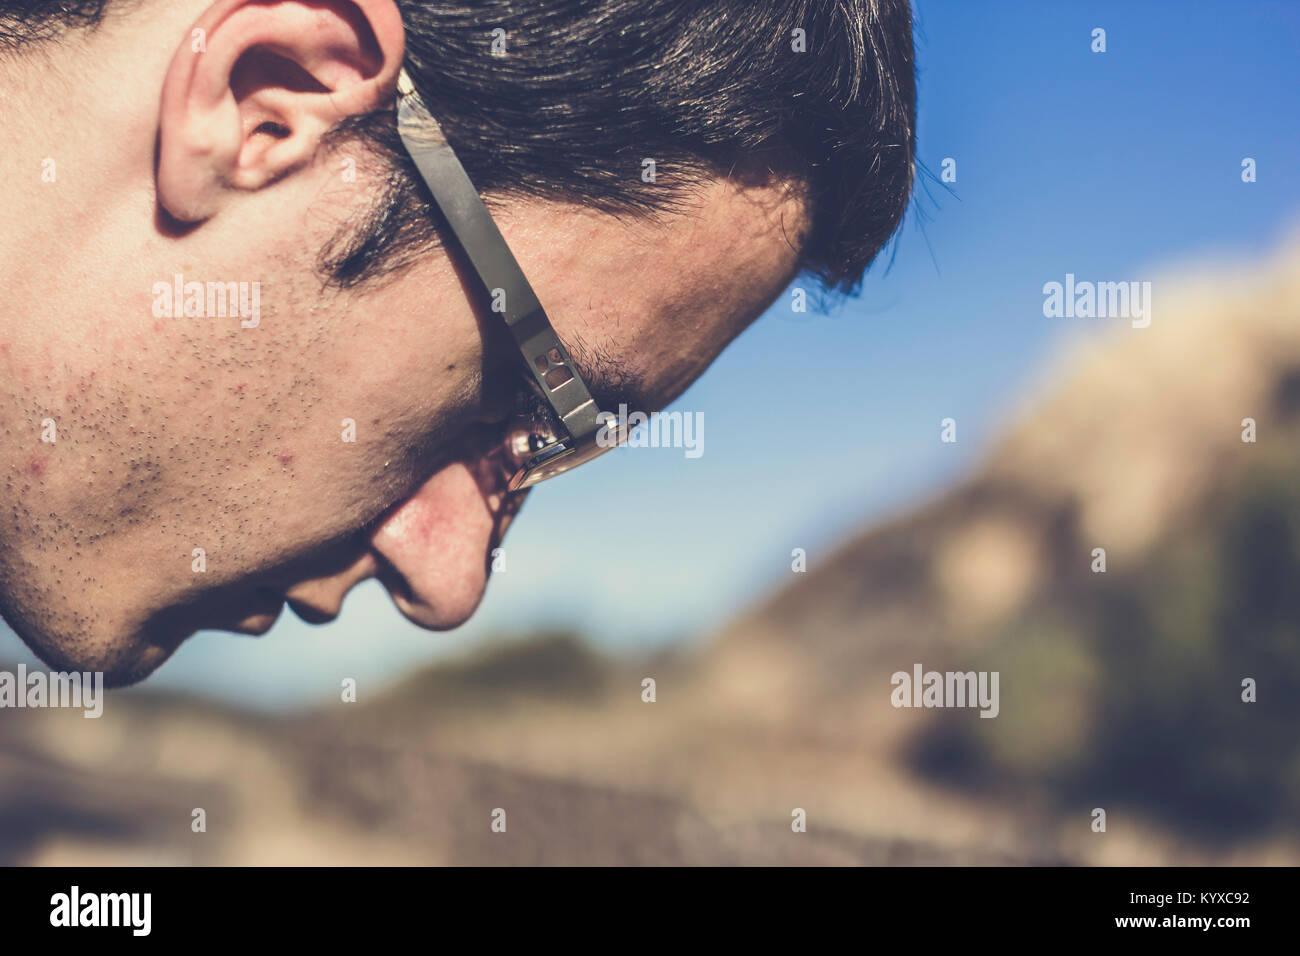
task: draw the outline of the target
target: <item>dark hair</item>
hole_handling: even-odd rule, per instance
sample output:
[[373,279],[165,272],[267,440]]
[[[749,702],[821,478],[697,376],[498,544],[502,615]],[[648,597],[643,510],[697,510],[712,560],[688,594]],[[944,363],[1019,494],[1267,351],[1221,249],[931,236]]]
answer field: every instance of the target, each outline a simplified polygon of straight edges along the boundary
[[98,26],[104,18],[110,7],[127,9],[138,4],[141,0],[0,0],[0,52],[31,42],[55,38],[70,28],[82,27],[91,28]]
[[[579,201],[612,212],[645,214],[678,207],[701,178],[722,174],[789,177],[806,186],[812,225],[802,247],[803,265],[830,287],[851,291],[903,219],[914,173],[915,93],[912,29],[908,0],[479,0],[475,2],[397,0],[406,24],[407,70],[481,192],[501,196],[526,196]],[[322,250],[320,267],[330,282],[344,287],[403,268],[437,240],[429,198],[397,138],[392,110],[343,122],[327,139],[328,148],[359,142],[384,162],[380,194]],[[0,0],[0,37],[36,33],[54,23],[92,22],[102,14],[106,0],[24,0],[25,11],[8,12],[9,0]],[[642,182],[642,162],[654,158],[657,182]],[[505,55],[492,55],[493,31],[504,31]]]

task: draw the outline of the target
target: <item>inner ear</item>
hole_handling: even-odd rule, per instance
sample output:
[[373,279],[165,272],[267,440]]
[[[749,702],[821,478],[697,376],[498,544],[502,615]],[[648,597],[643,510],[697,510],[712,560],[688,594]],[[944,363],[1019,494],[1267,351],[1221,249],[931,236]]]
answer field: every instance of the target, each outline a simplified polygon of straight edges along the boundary
[[291,93],[327,93],[331,91],[294,60],[264,47],[254,47],[246,51],[240,56],[232,70],[230,82],[231,90],[237,102],[242,103],[260,93],[270,90],[280,90]]
[[[302,133],[305,115],[301,109],[305,97],[316,95],[328,96],[331,91],[295,60],[266,47],[252,47],[240,56],[231,71],[230,89],[239,111],[242,140],[240,166],[262,161],[271,145],[291,139],[296,133]],[[277,170],[268,178],[273,179],[284,170]]]
[[287,139],[292,133],[291,129],[283,124],[272,120],[265,120],[252,130],[252,134],[257,135],[261,134],[268,135],[276,139]]

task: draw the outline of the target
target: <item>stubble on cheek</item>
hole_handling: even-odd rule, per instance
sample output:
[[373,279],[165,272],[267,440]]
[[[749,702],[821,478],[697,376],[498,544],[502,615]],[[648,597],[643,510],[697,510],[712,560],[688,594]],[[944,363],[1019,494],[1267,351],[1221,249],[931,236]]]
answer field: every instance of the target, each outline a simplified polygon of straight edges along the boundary
[[[283,578],[288,567],[359,532],[419,486],[458,427],[454,419],[475,406],[482,391],[469,361],[474,349],[448,356],[444,378],[433,377],[419,350],[380,344],[393,337],[382,323],[367,329],[316,290],[308,295],[266,284],[258,327],[241,329],[237,318],[153,318],[125,338],[112,317],[88,323],[79,345],[30,356],[23,375],[0,381],[0,400],[15,424],[0,432],[5,504],[0,514],[0,607],[44,657],[68,662],[94,660],[125,674],[162,662],[192,625],[205,626],[194,611],[239,598],[240,591]],[[57,440],[41,442],[41,422],[53,420]]]
[[[0,394],[12,424],[0,437],[5,509],[0,514],[0,591],[7,613],[37,650],[50,658],[108,661],[143,652],[150,639],[144,632],[148,616],[206,589],[256,570],[295,480],[296,446],[322,392],[300,350],[297,364],[286,368],[248,330],[224,328],[219,319],[157,319],[121,346],[122,334],[90,324],[80,344],[59,358],[32,348]],[[267,367],[284,372],[284,379],[268,378]]]

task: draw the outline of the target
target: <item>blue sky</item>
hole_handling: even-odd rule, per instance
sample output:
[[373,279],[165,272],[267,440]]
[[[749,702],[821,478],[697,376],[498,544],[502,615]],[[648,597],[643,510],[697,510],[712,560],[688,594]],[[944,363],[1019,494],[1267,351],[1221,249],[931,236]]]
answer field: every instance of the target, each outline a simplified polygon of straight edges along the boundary
[[[478,616],[457,633],[428,634],[403,621],[373,581],[352,592],[338,621],[320,629],[301,624],[290,612],[261,640],[209,633],[193,639],[146,685],[211,695],[271,709],[336,694],[341,677],[357,677],[362,694],[417,665],[494,639],[548,625],[575,625],[608,650],[635,650],[707,638],[710,630],[789,579],[791,548],[807,548],[810,565],[862,524],[938,492],[977,460],[1037,379],[1040,367],[1085,321],[1043,318],[1041,286],[1072,272],[1081,279],[1138,280],[1189,257],[1263,255],[1300,221],[1300,133],[1295,98],[1300,86],[1300,2],[924,2],[918,13],[919,157],[937,175],[946,156],[956,159],[957,183],[923,185],[894,250],[874,266],[861,294],[825,315],[793,313],[785,294],[673,407],[705,414],[704,456],[688,461],[680,449],[626,449],[536,490],[506,542],[506,573],[495,576]],[[35,661],[17,639],[0,627],[0,658]],[[958,419],[958,443],[939,442],[940,419]],[[1258,182],[1242,184],[1239,163],[1247,155],[1257,161]],[[1106,29],[1107,53],[1090,52],[1091,31]]]

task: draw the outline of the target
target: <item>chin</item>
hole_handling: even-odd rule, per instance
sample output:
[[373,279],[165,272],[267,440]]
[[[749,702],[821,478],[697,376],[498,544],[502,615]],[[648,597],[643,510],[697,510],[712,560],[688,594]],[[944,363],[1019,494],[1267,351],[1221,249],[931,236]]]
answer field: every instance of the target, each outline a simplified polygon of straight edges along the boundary
[[45,667],[52,671],[65,672],[102,673],[105,687],[122,687],[141,682],[170,658],[185,637],[160,641],[140,631],[125,631],[118,634],[100,633],[93,636],[79,635],[51,635],[20,624],[14,629]]
[[175,645],[167,648],[151,645],[147,646],[132,658],[116,661],[111,667],[104,670],[105,687],[123,687],[138,683],[147,678],[172,656],[181,641],[177,641]]

